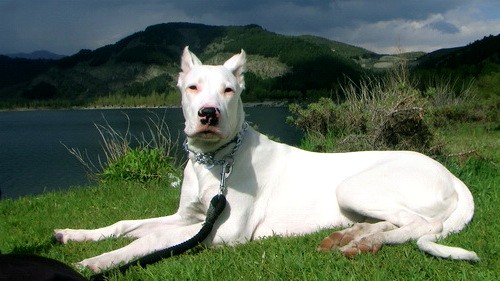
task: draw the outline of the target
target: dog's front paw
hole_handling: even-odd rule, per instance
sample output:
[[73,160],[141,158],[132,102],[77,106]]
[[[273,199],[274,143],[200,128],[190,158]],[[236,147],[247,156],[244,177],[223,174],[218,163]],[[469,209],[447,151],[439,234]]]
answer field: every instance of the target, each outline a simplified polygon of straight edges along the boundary
[[53,235],[56,241],[62,244],[66,244],[69,240],[69,236],[68,231],[67,229],[63,230],[64,229],[56,229],[53,231]]
[[81,242],[86,240],[87,239],[85,234],[84,231],[80,230],[66,229],[55,229],[53,233],[53,235],[56,241],[62,244],[65,244],[70,241],[74,241]]
[[97,257],[93,257],[95,258],[91,258],[83,260],[82,261],[75,264],[75,267],[79,269],[80,270],[88,269],[94,272],[95,273],[100,273],[100,272],[109,268],[113,266],[112,262],[110,263],[104,260]]

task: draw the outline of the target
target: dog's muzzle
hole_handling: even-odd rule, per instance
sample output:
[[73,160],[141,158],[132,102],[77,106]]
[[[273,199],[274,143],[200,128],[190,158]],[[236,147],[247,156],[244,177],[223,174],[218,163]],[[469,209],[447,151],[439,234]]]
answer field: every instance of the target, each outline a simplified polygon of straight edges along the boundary
[[218,124],[219,120],[220,111],[218,108],[212,107],[203,107],[198,111],[198,115],[200,119],[200,124],[205,125],[215,126]]

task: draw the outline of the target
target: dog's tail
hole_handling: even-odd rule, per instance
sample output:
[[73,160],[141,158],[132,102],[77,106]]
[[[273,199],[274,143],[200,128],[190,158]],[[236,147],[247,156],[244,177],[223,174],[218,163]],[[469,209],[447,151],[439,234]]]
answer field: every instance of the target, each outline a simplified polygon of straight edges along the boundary
[[458,196],[457,205],[455,209],[447,219],[443,223],[443,229],[441,233],[435,234],[428,234],[421,237],[417,240],[418,247],[423,251],[435,256],[459,260],[479,261],[479,258],[475,252],[456,247],[445,246],[435,243],[438,239],[446,237],[448,234],[461,231],[472,218],[474,211],[474,204],[472,195],[464,183],[457,178],[454,178],[454,185]]

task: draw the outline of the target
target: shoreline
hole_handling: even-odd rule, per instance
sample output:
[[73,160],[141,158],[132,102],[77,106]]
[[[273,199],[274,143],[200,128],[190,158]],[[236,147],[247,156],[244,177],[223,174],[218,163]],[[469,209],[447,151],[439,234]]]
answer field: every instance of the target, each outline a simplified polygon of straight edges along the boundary
[[[0,112],[16,112],[35,111],[66,110],[82,110],[117,109],[178,109],[182,107],[179,105],[167,105],[163,106],[122,106],[95,106],[91,107],[87,106],[79,106],[55,108],[45,107],[40,107],[28,108],[24,107],[8,109],[0,109]],[[243,106],[247,108],[250,107],[287,107],[290,102],[284,101],[267,101],[265,102],[251,102],[243,103]]]

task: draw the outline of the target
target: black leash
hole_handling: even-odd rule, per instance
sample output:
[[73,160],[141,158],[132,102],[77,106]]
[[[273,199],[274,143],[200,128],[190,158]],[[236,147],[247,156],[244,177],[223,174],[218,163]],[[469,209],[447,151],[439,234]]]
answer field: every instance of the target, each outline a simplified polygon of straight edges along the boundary
[[[242,144],[242,138],[248,127],[248,123],[244,122],[240,131],[235,138],[222,148],[226,148],[230,144],[235,144],[230,152],[219,160],[215,159],[215,154],[221,150],[220,148],[214,153],[197,153],[188,148],[187,140],[184,144],[184,148],[188,154],[192,152],[195,162],[204,165],[209,169],[216,165],[221,165],[219,193],[212,198],[209,206],[204,224],[198,233],[187,241],[181,243],[165,249],[154,252],[117,268],[121,272],[123,273],[132,266],[137,265],[143,267],[150,264],[156,263],[162,259],[181,254],[195,247],[204,241],[211,231],[215,222],[224,209],[226,204],[226,199],[224,195],[226,188],[226,180],[230,175],[232,171],[233,161],[233,156]],[[102,280],[116,270],[113,269],[91,276],[90,280]]]
[[[181,243],[168,248],[151,253],[136,260],[119,267],[118,270],[123,273],[129,268],[136,265],[143,267],[147,265],[155,263],[165,258],[166,258],[181,254],[195,247],[205,240],[210,233],[215,222],[224,209],[226,204],[226,197],[222,194],[216,194],[211,200],[205,221],[202,227],[198,233],[187,241]],[[104,279],[116,270],[107,271],[91,276],[89,280],[106,280]]]

